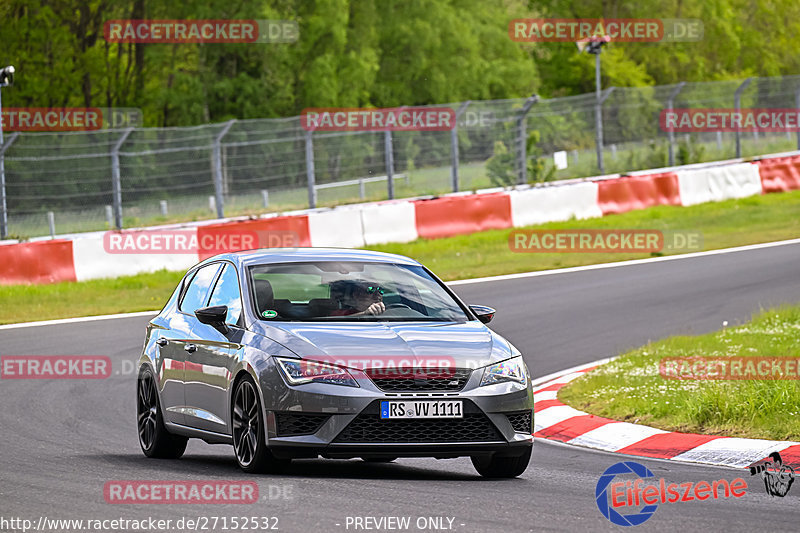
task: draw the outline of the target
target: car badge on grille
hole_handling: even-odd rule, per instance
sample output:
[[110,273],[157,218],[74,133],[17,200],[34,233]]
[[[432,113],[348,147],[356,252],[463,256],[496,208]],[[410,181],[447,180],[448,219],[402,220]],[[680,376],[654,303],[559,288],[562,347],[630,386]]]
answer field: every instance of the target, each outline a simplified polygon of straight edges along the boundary
[[459,381],[458,380],[454,380],[450,382],[447,384],[450,386],[455,386],[459,385]]

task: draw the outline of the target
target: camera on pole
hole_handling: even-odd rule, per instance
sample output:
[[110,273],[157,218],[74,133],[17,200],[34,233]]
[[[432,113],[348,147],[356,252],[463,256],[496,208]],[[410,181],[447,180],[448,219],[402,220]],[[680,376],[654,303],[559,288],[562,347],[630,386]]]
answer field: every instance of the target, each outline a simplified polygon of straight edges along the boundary
[[0,70],[0,87],[4,87],[13,85],[15,69],[13,66],[7,66]]

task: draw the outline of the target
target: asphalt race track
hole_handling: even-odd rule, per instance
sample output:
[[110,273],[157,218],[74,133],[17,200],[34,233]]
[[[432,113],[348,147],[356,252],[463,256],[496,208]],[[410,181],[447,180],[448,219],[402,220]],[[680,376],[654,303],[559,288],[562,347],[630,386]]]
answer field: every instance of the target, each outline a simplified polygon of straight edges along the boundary
[[[531,466],[522,478],[506,481],[482,480],[467,460],[402,459],[392,464],[370,464],[359,461],[296,460],[288,476],[247,476],[238,469],[231,448],[192,440],[182,460],[147,460],[140,451],[135,426],[135,376],[131,365],[141,350],[146,316],[0,330],[0,352],[4,355],[109,355],[115,374],[102,380],[2,380],[0,391],[0,517],[39,521],[39,517],[89,519],[168,519],[210,517],[277,516],[280,531],[365,531],[347,525],[347,517],[410,516],[412,532],[419,517],[451,517],[454,531],[619,531],[598,512],[593,493],[600,474],[622,456],[537,441]],[[454,288],[467,302],[495,306],[499,311],[492,326],[522,350],[535,377],[605,357],[668,335],[705,333],[720,328],[725,319],[732,325],[744,321],[761,308],[800,301],[800,243],[737,252],[634,265],[459,285]],[[647,531],[797,531],[800,489],[796,484],[785,499],[767,496],[761,480],[745,471],[636,459],[669,483],[743,477],[749,484],[745,497],[660,505],[652,519],[632,529]],[[103,498],[103,485],[108,480],[257,480],[262,501],[249,505],[110,505]]]

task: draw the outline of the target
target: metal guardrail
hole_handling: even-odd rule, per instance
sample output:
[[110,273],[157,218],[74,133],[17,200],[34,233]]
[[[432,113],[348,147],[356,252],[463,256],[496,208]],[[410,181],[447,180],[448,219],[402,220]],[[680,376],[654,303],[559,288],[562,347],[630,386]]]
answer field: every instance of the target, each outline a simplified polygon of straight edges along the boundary
[[[363,200],[414,196],[518,184],[546,179],[567,179],[598,175],[602,157],[606,174],[799,149],[800,133],[726,133],[675,134],[659,128],[659,112],[674,108],[800,108],[800,75],[632,88],[605,88],[599,103],[595,93],[551,99],[536,98],[448,103],[458,118],[452,131],[381,131],[305,132],[298,117],[275,119],[233,120],[224,123],[181,128],[135,128],[63,133],[13,133],[0,148],[0,169],[5,168],[5,180],[0,195],[6,198],[7,210],[0,203],[1,238],[9,235],[27,237],[50,234],[49,211],[60,233],[146,225],[152,223],[261,212],[268,209],[289,210]],[[556,170],[549,157],[562,150],[568,153],[569,168]],[[364,185],[385,180],[385,190]]]

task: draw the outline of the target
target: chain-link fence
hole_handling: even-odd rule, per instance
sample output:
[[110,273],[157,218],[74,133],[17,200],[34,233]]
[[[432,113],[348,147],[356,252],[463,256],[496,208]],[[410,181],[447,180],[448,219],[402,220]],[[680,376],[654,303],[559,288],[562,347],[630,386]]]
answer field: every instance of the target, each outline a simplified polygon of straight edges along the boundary
[[[800,76],[793,76],[635,88],[608,88],[600,93],[551,99],[533,98],[446,104],[457,113],[457,126],[451,131],[407,131],[307,132],[298,118],[242,120],[204,126],[177,128],[138,128],[62,133],[7,133],[0,155],[4,159],[7,208],[3,234],[19,238],[220,217],[290,210],[368,200],[407,197],[636,170],[800,149],[799,132],[743,133],[717,131],[686,134],[665,132],[658,122],[661,111],[671,108],[800,108]],[[602,169],[599,163],[595,118],[599,108],[602,119]],[[555,168],[553,153],[567,152],[567,168]]]

